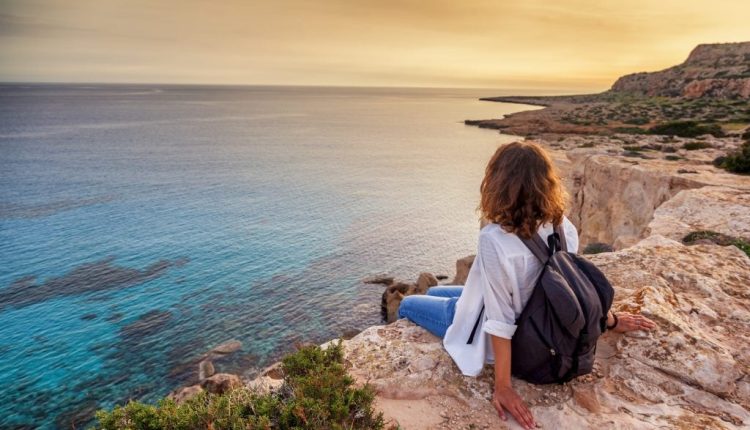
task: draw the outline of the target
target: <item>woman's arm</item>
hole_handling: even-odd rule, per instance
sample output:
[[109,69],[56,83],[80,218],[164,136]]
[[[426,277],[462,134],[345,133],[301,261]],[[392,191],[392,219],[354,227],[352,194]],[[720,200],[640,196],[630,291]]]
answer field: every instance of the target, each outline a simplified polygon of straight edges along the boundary
[[494,353],[495,361],[494,367],[495,371],[495,384],[492,402],[502,420],[507,420],[505,413],[505,409],[515,418],[517,422],[527,429],[533,429],[536,425],[531,413],[523,400],[513,389],[511,383],[511,340],[491,335],[492,345]]

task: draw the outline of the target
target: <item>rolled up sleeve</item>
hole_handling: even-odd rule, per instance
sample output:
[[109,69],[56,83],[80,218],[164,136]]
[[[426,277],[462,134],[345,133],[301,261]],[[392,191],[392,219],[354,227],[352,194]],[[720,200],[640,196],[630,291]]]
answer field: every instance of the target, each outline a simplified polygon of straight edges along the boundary
[[516,278],[511,272],[512,266],[508,264],[506,256],[502,254],[502,249],[489,237],[480,234],[477,261],[480,266],[480,271],[486,319],[482,327],[483,332],[502,338],[511,339],[516,329],[516,317],[513,305],[513,294]]

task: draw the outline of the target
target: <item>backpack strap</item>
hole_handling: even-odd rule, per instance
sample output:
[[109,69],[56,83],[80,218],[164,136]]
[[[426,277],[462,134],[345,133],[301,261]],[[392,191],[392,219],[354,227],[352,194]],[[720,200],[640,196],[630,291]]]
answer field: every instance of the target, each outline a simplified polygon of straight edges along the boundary
[[534,233],[530,239],[519,237],[526,247],[539,259],[543,266],[547,264],[551,254],[550,249],[541,238],[537,233]]
[[560,250],[567,252],[568,251],[567,246],[567,242],[564,231],[563,223],[559,223],[561,224],[555,226],[554,228],[554,232],[558,235],[559,239],[559,242]]
[[485,308],[484,303],[481,308],[480,312],[474,325],[469,337],[467,341],[467,344],[472,344],[483,315]]

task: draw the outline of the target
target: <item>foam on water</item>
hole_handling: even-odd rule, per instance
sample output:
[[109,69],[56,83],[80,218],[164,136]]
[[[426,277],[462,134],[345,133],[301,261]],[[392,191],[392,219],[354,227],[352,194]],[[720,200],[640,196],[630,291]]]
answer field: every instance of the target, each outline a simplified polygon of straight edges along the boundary
[[456,258],[475,251],[477,227],[475,208],[484,164],[497,146],[513,138],[462,125],[463,119],[498,117],[527,107],[477,101],[487,91],[317,88],[134,86],[23,86],[0,85],[0,390],[0,426],[31,424],[45,428],[86,422],[94,410],[135,398],[153,400],[196,378],[197,361],[202,353],[225,340],[240,339],[243,349],[216,364],[221,371],[251,373],[292,349],[295,340],[322,342],[350,328],[360,329],[379,322],[379,287],[360,283],[366,275],[385,272],[411,280],[421,271],[450,274]]

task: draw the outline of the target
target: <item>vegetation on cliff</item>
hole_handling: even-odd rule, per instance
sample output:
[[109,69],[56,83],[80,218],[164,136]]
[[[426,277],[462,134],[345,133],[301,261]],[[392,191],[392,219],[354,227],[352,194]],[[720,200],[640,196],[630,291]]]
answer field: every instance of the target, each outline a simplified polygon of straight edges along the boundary
[[340,342],[323,349],[318,346],[307,346],[284,358],[282,364],[284,383],[279,389],[266,394],[243,387],[221,394],[202,393],[180,404],[170,399],[164,399],[153,405],[132,401],[111,411],[97,412],[98,428],[109,430],[130,429],[170,429],[179,430],[206,429],[381,429],[385,426],[382,415],[373,409],[374,391],[368,386],[356,388],[344,365],[342,347]]
[[631,74],[620,78],[610,90],[598,94],[536,97],[495,97],[482,100],[529,104],[546,106],[546,109],[516,113],[502,119],[470,120],[467,124],[488,128],[500,129],[508,133],[527,136],[548,133],[571,134],[610,134],[614,133],[675,135],[685,137],[710,134],[716,137],[742,129],[750,124],[750,42],[730,44],[701,45],[692,52],[686,62],[660,72]]
[[703,243],[712,243],[723,246],[727,246],[734,245],[750,257],[750,242],[742,238],[734,237],[720,233],[708,230],[701,230],[692,232],[685,236],[682,240],[682,242],[688,245]]
[[722,158],[716,162],[717,165],[731,172],[741,174],[750,174],[750,129],[743,134],[745,142],[737,151]]

